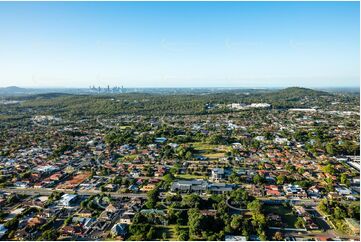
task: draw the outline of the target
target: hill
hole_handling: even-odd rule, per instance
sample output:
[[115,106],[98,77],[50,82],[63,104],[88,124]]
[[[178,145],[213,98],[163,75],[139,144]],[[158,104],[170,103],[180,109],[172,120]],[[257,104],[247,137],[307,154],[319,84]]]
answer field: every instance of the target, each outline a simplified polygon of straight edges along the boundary
[[55,113],[65,113],[72,115],[132,115],[194,115],[230,112],[234,111],[226,108],[226,105],[232,103],[243,103],[247,104],[256,103],[270,103],[274,109],[305,108],[317,107],[322,108],[327,108],[331,102],[339,101],[352,102],[357,102],[357,98],[350,96],[342,96],[321,91],[297,87],[291,87],[280,90],[268,90],[256,93],[245,94],[241,92],[210,93],[206,95],[194,94],[165,94],[129,93],[121,94],[85,95],[58,93],[53,93],[30,95],[17,98],[25,101],[19,104],[22,108],[29,108],[41,112],[50,110]]
[[297,87],[290,87],[278,91],[277,94],[281,95],[298,97],[311,96],[332,96],[332,94],[324,91],[320,91],[307,88]]
[[260,94],[259,97],[268,102],[281,102],[286,101],[290,103],[295,102],[300,102],[308,100],[314,100],[319,99],[322,97],[331,97],[334,95],[332,94],[327,92],[310,89],[306,88],[296,87],[291,87],[279,90],[273,92]]
[[16,86],[8,86],[10,87],[6,87],[0,88],[0,93],[13,94],[21,93],[25,93],[27,90],[28,89],[18,87]]

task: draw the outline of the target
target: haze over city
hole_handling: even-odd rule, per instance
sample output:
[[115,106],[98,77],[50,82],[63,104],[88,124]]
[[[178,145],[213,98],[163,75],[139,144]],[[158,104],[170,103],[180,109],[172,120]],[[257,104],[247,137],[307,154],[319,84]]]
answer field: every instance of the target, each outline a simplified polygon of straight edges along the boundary
[[2,34],[0,39],[1,65],[0,87],[12,86],[29,87],[88,87],[92,85],[98,86],[155,87],[284,87],[289,86],[322,87],[359,86],[360,40],[359,2],[210,2],[206,4],[199,2],[32,2],[25,3],[12,2],[0,2],[0,30]]

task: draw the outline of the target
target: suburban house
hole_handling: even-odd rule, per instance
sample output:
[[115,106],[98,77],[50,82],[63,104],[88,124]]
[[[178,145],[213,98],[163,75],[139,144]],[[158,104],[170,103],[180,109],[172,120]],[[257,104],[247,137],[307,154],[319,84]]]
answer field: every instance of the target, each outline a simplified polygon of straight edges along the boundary
[[213,168],[211,172],[211,180],[213,181],[217,181],[221,180],[225,177],[225,173],[223,168]]
[[114,225],[111,229],[111,234],[114,236],[119,237],[117,236],[121,236],[123,237],[127,235],[127,230],[128,224],[124,224],[118,223]]

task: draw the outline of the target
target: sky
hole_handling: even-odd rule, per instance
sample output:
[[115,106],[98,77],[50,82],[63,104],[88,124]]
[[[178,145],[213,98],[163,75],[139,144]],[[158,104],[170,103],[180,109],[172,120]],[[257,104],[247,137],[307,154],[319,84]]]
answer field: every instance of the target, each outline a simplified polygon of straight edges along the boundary
[[289,86],[322,87],[359,86],[360,70],[360,9],[359,2],[0,2],[0,87],[10,86],[31,87],[87,87],[91,86],[158,87],[285,87]]

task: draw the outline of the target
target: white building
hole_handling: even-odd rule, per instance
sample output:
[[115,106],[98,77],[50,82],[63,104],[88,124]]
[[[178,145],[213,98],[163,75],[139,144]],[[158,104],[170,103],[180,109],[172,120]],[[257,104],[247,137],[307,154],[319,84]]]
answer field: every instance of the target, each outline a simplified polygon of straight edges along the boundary
[[70,194],[64,194],[61,198],[59,202],[60,205],[65,206],[69,206],[76,200],[77,196],[78,195]]
[[44,165],[46,166],[38,166],[35,168],[34,169],[34,170],[45,173],[50,172],[56,171],[60,169],[56,166],[48,165]]
[[260,141],[265,141],[265,137],[263,136],[257,136],[256,135],[255,140]]
[[317,112],[317,110],[313,108],[292,108],[290,109],[289,110],[289,111],[294,112]]
[[338,193],[340,195],[348,195],[352,194],[352,191],[350,189],[343,187],[336,187],[335,189]]
[[287,138],[284,138],[276,137],[274,140],[275,143],[280,144],[284,144],[289,142]]
[[271,107],[271,105],[267,103],[251,103],[253,104],[249,105],[249,107],[254,108],[267,108]]

